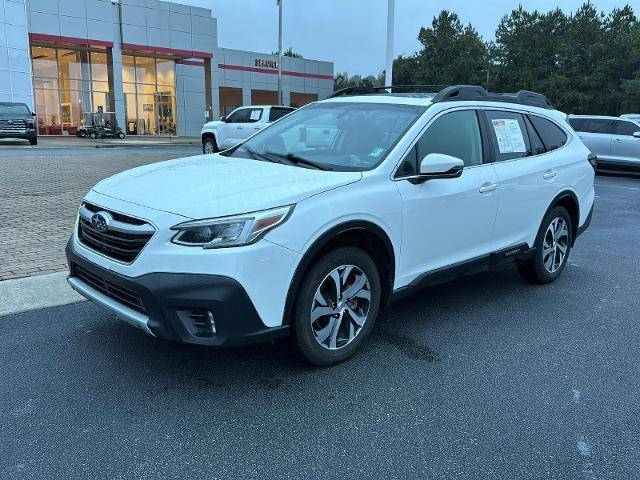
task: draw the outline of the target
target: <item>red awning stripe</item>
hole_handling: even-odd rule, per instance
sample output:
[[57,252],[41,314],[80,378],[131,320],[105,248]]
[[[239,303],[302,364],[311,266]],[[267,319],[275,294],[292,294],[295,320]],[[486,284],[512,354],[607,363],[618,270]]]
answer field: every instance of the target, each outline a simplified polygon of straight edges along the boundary
[[199,66],[204,67],[205,63],[201,61],[188,60],[182,59],[178,59],[175,61],[178,65],[179,64],[194,66]]
[[79,38],[45,34],[33,33],[29,33],[29,37],[31,41],[36,41],[47,42],[57,44],[70,44],[80,46],[84,46],[113,47],[113,42],[100,40]]
[[187,50],[182,50],[146,45],[123,43],[122,46],[122,50],[134,51],[139,51],[177,56],[181,56],[187,58],[194,58],[209,59],[213,57],[212,53]]
[[[222,69],[234,70],[239,71],[245,71],[257,73],[273,74],[278,75],[278,69],[271,69],[256,67],[251,67],[234,65],[220,64],[217,66]],[[323,75],[283,70],[283,75],[326,80],[333,80],[333,76],[329,75]]]

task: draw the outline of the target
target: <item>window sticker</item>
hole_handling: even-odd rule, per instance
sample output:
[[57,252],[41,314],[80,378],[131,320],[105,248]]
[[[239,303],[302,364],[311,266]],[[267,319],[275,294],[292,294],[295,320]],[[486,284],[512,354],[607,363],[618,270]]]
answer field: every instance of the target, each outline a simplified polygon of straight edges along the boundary
[[250,114],[250,120],[255,121],[259,120],[261,116],[261,110],[252,110]]
[[514,119],[494,119],[492,122],[494,130],[497,140],[500,153],[506,154],[509,153],[517,153],[526,152],[526,146],[518,120]]

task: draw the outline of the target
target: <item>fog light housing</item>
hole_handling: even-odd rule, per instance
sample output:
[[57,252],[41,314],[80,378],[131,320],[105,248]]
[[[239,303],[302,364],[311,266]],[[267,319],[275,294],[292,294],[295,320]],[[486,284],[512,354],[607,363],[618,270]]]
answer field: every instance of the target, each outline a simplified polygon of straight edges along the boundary
[[215,320],[213,314],[210,310],[202,309],[195,309],[188,312],[187,316],[192,321],[195,328],[195,336],[199,337],[210,338],[216,336],[216,329]]

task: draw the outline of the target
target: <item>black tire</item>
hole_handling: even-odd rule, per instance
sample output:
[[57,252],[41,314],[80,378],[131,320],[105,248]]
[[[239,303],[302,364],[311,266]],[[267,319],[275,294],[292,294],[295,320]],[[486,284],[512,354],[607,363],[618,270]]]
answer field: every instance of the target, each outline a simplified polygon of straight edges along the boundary
[[29,139],[29,142],[31,146],[34,146],[38,144],[38,140],[36,136],[35,138],[33,138]]
[[[203,154],[208,154],[219,152],[219,151],[215,138],[211,137],[207,137],[203,140],[202,147]],[[209,153],[206,149],[210,149]]]
[[[374,262],[368,254],[360,249],[352,247],[342,247],[328,253],[316,261],[310,268],[300,286],[296,301],[292,323],[293,333],[291,337],[296,347],[309,362],[319,366],[327,366],[337,364],[352,356],[365,341],[374,326],[376,318],[379,312],[381,300],[381,285],[379,272]],[[370,296],[364,322],[358,327],[350,315],[343,310],[344,315],[337,321],[336,338],[339,330],[350,336],[349,329],[352,325],[359,330],[352,339],[341,338],[339,342],[347,342],[342,346],[333,350],[321,345],[316,338],[311,320],[311,309],[317,305],[315,298],[317,290],[328,280],[330,273],[342,266],[354,266],[351,274],[347,274],[344,291],[355,282],[355,272],[363,273],[368,280],[368,292]],[[326,315],[317,320],[327,322],[335,317]],[[366,300],[359,299],[355,302],[365,302],[366,307]],[[350,284],[348,278],[354,279]],[[327,299],[327,305],[331,301]],[[330,328],[328,324],[324,328]]]
[[121,131],[119,131],[116,135],[118,139],[123,139],[125,138],[125,134]]
[[[560,275],[566,266],[569,258],[573,239],[572,221],[568,212],[563,206],[556,206],[549,210],[545,216],[540,227],[535,243],[535,251],[533,257],[525,262],[519,262],[517,266],[520,275],[531,283],[540,284],[546,284],[555,281]],[[552,222],[558,219],[562,219],[565,223],[567,231],[566,244],[563,240],[560,244],[565,245],[566,251],[561,261],[555,261],[558,259],[557,252],[561,251],[559,246],[550,254],[545,254],[545,241],[548,246],[549,235],[548,231],[551,227]],[[554,271],[550,271],[546,266],[551,258],[553,258]]]
[[90,132],[89,135],[89,137],[93,140],[97,139],[97,133],[95,132]]
[[87,134],[86,130],[82,129],[77,132],[77,136],[81,138],[85,138],[87,135]]

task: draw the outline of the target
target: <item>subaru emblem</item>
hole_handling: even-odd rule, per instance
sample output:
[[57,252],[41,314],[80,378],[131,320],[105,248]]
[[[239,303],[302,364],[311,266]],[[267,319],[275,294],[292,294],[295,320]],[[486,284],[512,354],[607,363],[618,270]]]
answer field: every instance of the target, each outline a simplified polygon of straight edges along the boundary
[[99,232],[104,232],[108,230],[109,220],[108,216],[102,213],[95,213],[91,218],[91,223],[94,229]]

